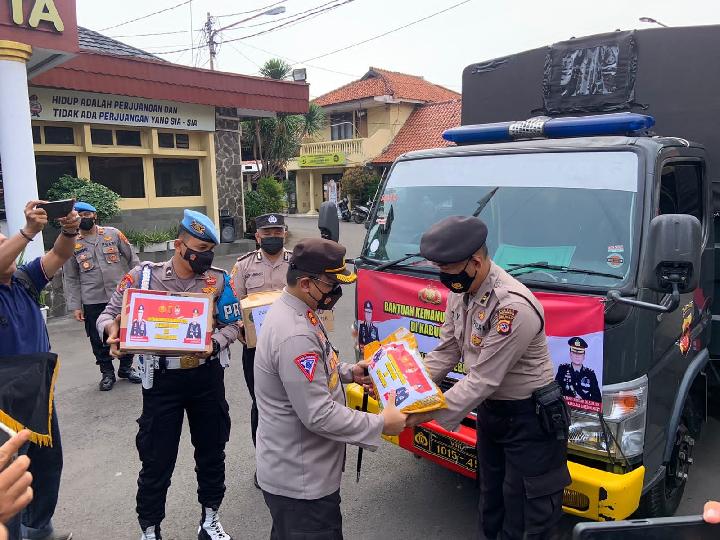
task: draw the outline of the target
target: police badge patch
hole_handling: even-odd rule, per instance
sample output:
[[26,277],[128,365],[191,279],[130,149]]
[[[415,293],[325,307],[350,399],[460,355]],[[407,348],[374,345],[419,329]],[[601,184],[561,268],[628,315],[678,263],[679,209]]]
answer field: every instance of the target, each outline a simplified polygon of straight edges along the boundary
[[518,311],[513,309],[507,308],[502,308],[498,310],[496,330],[498,334],[503,335],[509,335],[512,330],[512,323]]
[[312,310],[308,310],[306,315],[308,319],[313,326],[317,326],[318,324],[318,320],[315,314]]
[[122,292],[127,288],[133,284],[133,280],[132,275],[128,272],[121,280],[118,284],[117,286],[117,290],[118,292]]
[[298,367],[305,377],[311,382],[313,381],[315,371],[317,364],[319,360],[319,356],[315,353],[303,353],[303,354],[295,358],[294,362]]

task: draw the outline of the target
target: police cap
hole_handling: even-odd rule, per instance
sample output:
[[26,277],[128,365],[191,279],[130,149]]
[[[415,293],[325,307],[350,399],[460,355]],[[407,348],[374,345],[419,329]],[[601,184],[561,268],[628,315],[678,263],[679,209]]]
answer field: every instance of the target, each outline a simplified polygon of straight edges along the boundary
[[181,229],[182,229],[192,236],[200,240],[216,244],[220,243],[215,226],[211,219],[207,216],[199,212],[193,210],[185,209],[183,218],[180,224]]
[[256,229],[260,229],[278,227],[284,227],[285,224],[283,215],[275,213],[268,214],[262,215],[255,218]]
[[372,310],[373,308],[372,304],[370,300],[366,300],[364,303],[364,310]]
[[74,210],[78,212],[89,211],[87,212],[92,212],[96,213],[97,212],[96,208],[92,205],[86,202],[79,201],[74,204]]
[[434,224],[423,234],[420,243],[420,254],[427,260],[441,264],[449,264],[459,262],[467,259],[484,246],[487,238],[488,230],[484,222],[477,217],[459,216],[450,216]]
[[583,338],[575,336],[569,339],[568,342],[571,352],[581,354],[585,354],[585,350],[588,346],[587,342]]
[[326,276],[341,284],[349,284],[355,282],[357,276],[346,267],[345,260],[346,248],[337,242],[320,238],[310,238],[299,241],[293,250],[290,267],[307,273]]

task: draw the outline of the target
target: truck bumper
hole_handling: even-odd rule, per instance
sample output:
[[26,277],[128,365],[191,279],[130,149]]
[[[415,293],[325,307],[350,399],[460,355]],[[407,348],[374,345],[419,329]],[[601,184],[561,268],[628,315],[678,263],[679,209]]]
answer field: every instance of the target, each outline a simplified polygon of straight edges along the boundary
[[[638,508],[645,472],[645,468],[641,466],[625,474],[615,474],[568,461],[568,467],[573,481],[565,490],[563,500],[563,510],[567,513],[583,518],[598,521],[622,520],[628,517]],[[476,430],[462,424],[458,432],[449,432],[433,422],[423,425],[421,430],[406,429],[398,436],[391,437],[383,436],[388,441],[462,475],[472,478],[476,478],[477,462],[475,458]],[[349,384],[347,388],[347,403],[350,408],[361,409],[363,393],[362,387],[356,384]],[[379,412],[379,406],[376,400],[368,398],[368,412],[375,413]],[[438,441],[429,441],[436,436]]]

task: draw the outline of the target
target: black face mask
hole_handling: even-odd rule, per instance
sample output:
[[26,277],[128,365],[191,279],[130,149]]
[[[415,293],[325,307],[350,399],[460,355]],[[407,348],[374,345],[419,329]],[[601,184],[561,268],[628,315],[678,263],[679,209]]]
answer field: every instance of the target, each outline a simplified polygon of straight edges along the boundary
[[471,259],[468,259],[465,266],[462,271],[456,274],[440,272],[439,280],[453,293],[465,293],[469,291],[476,276],[474,275],[469,275],[466,271],[468,265]]
[[284,238],[280,237],[262,237],[260,244],[261,249],[271,255],[275,255],[283,248],[284,242]]
[[95,219],[91,218],[83,217],[80,221],[79,227],[81,230],[88,231],[92,229],[94,227],[95,223]]
[[214,252],[210,250],[201,252],[191,249],[184,243],[186,250],[183,255],[183,259],[189,262],[191,268],[195,274],[201,274],[210,269],[214,258]]
[[308,293],[318,304],[316,309],[321,310],[329,310],[333,308],[341,297],[343,293],[341,286],[337,283],[330,291],[323,293],[317,285],[314,286],[322,293],[321,298],[316,299],[312,294]]

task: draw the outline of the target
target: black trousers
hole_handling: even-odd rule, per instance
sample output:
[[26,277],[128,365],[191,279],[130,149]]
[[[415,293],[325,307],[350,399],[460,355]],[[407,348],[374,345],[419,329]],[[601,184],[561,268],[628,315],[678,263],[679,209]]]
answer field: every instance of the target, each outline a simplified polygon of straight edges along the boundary
[[256,444],[256,435],[258,424],[258,410],[255,397],[254,384],[254,370],[255,348],[244,347],[243,352],[242,361],[244,377],[252,400],[250,415],[251,425],[251,435],[254,447]]
[[479,526],[480,538],[510,540],[538,540],[547,538],[561,517],[563,490],[571,481],[566,461],[567,440],[557,440],[556,434],[548,434],[544,431],[536,414],[534,399],[516,401],[487,400],[478,408],[478,457],[481,491],[480,522]]
[[[110,354],[110,348],[99,334],[96,326],[97,320],[106,307],[107,303],[99,304],[84,304],[83,309],[85,329],[90,341],[93,353],[96,359],[96,364],[99,366],[102,373],[112,373],[114,376],[114,369],[112,363],[113,358]],[[133,355],[128,355],[120,358],[120,370],[128,370],[132,367]]]
[[312,500],[295,499],[263,492],[263,496],[272,516],[273,523],[270,538],[272,540],[342,540],[342,517],[340,509],[340,498],[339,490],[320,499]]
[[153,389],[143,389],[143,411],[138,421],[139,427],[136,442],[142,466],[138,479],[137,508],[140,526],[144,529],[161,523],[165,516],[165,505],[167,493],[176,461],[185,412],[187,414],[196,465],[195,469],[198,483],[198,500],[203,507],[219,508],[225,494],[225,446],[229,438],[231,424],[228,404],[225,398],[224,371],[218,360],[214,359],[196,369],[155,371]]

